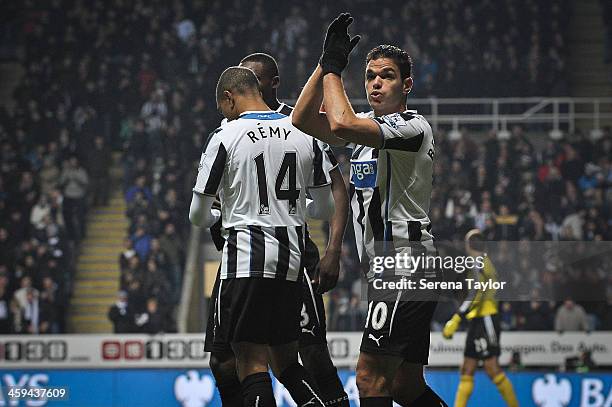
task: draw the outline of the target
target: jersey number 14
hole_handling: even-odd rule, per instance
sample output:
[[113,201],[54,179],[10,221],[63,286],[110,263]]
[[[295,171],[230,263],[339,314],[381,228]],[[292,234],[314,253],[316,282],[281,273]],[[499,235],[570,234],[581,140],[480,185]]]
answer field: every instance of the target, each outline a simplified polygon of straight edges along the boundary
[[[275,193],[278,200],[288,200],[288,211],[291,216],[297,212],[297,200],[300,195],[300,191],[297,187],[296,182],[296,174],[297,156],[295,152],[285,152],[284,156],[277,175],[275,183]],[[259,205],[258,215],[270,215],[270,210],[267,183],[267,179],[264,158],[264,154],[262,153],[254,158],[256,165],[258,185]],[[284,179],[288,177],[287,184],[287,189],[282,189]]]

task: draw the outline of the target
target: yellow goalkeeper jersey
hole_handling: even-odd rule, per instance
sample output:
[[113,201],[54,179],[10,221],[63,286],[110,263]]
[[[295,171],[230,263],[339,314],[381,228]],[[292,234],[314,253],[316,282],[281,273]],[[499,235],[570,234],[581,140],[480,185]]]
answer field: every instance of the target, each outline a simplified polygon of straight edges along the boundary
[[[466,319],[470,319],[497,314],[498,312],[498,303],[495,297],[496,289],[488,289],[486,290],[478,290],[476,295],[469,308],[469,310],[466,314]],[[478,272],[479,281],[484,282],[490,280],[497,281],[497,276],[495,268],[489,258],[485,256],[484,259],[484,266],[482,270]]]

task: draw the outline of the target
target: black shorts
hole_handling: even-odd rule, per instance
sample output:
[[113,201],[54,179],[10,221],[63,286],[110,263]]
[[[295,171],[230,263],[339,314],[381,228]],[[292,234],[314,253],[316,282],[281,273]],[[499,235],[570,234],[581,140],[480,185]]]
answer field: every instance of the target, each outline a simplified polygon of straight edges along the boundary
[[[318,272],[318,266],[320,258],[317,247],[307,234],[306,238],[304,262],[306,271],[301,289],[302,293],[301,297],[303,302],[300,311],[300,327],[299,346],[302,347],[313,345],[327,344],[326,337],[326,317],[323,296],[315,292],[315,287],[312,287],[310,281]],[[220,282],[220,270],[219,268],[214,285],[209,308],[205,340],[205,351],[210,352],[219,353],[232,352],[230,344],[222,341],[218,338],[213,341],[215,329],[214,321],[218,306],[217,302]]]
[[240,342],[274,345],[286,344],[298,340],[300,332],[301,283],[278,279],[262,278],[235,278],[220,281],[218,303],[214,320],[213,345]]
[[304,276],[304,282],[302,285],[302,302],[300,320],[301,333],[299,339],[299,344],[300,348],[305,346],[326,344],[326,318],[324,304],[322,295],[316,293],[310,282],[309,276]]
[[480,360],[487,359],[491,357],[498,357],[500,354],[500,344],[499,346],[500,332],[499,319],[497,315],[491,315],[489,316],[474,318],[468,321],[468,328],[464,356]]
[[401,357],[405,362],[427,365],[428,361],[430,340],[430,325],[437,303],[436,301],[401,301],[371,301],[368,305],[368,315],[366,321],[366,326],[362,338],[360,350],[367,353]]
[[300,347],[316,345],[326,344],[326,317],[323,299],[322,295],[315,292],[315,288],[311,284],[311,280],[318,274],[318,270],[320,258],[317,247],[307,233],[305,248],[304,262],[306,270],[302,286],[302,297],[301,320],[300,324],[301,328],[301,334],[299,340]]
[[233,352],[229,342],[222,342],[218,341],[215,343],[214,339],[215,327],[214,323],[217,315],[219,290],[220,281],[220,268],[219,266],[213,288],[210,304],[208,310],[208,315],[205,338],[205,344],[204,348],[206,352],[219,353]]

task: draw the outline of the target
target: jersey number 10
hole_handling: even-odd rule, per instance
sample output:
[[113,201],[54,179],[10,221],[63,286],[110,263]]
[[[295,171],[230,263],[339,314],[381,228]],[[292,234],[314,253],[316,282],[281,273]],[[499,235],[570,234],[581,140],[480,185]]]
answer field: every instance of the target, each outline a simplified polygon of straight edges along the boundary
[[[277,175],[275,183],[275,193],[278,200],[288,200],[288,213],[293,216],[297,210],[297,200],[300,195],[300,190],[296,188],[296,174],[297,156],[295,152],[285,152],[284,156]],[[267,184],[267,179],[263,152],[254,158],[256,165],[258,185],[259,205],[258,215],[269,215],[270,211]],[[288,172],[288,189],[282,189],[283,182],[287,176]]]

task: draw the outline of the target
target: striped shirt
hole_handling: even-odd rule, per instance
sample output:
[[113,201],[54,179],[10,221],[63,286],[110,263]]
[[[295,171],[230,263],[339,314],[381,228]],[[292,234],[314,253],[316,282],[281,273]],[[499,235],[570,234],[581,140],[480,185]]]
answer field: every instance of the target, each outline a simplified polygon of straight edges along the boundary
[[293,126],[289,117],[277,112],[244,112],[238,119],[228,122],[211,134],[203,150],[194,192],[211,195],[219,194],[222,207],[222,224],[226,241],[223,249],[221,279],[252,277],[276,278],[296,281],[302,274],[305,237],[306,189],[330,185],[329,171],[335,167],[319,142]]
[[[358,251],[361,261],[368,260],[372,263],[374,257],[392,254],[399,251],[410,250],[411,242],[422,242],[429,250],[433,250],[431,227],[428,215],[433,179],[434,140],[431,128],[426,119],[415,111],[407,111],[379,117],[375,117],[373,112],[357,114],[360,118],[372,118],[379,126],[384,140],[381,149],[360,145],[353,145],[350,175],[350,196],[354,227]],[[371,266],[367,276],[370,280],[374,275]]]

